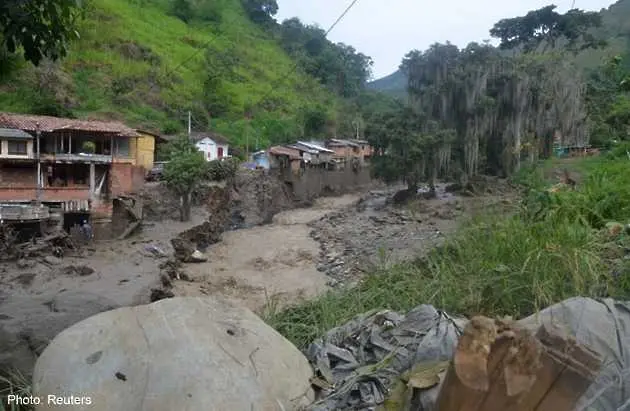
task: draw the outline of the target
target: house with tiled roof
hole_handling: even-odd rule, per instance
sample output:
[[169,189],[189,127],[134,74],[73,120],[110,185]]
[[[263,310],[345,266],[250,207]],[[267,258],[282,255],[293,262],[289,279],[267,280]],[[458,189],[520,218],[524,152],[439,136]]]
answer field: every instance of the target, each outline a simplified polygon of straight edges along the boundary
[[141,136],[137,131],[118,121],[94,121],[0,112],[0,202],[26,202],[36,200],[43,203],[60,204],[63,209],[70,208],[75,211],[92,212],[111,204],[111,199],[117,196],[136,192],[142,187],[144,180],[144,169],[137,164],[138,140]]

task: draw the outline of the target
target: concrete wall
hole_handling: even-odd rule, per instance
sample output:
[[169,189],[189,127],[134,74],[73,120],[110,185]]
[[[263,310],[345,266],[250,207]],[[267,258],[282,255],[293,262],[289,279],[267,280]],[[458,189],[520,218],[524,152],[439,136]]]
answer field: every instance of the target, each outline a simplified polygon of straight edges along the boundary
[[301,202],[308,201],[321,196],[341,194],[355,190],[368,185],[372,182],[369,167],[363,167],[356,172],[351,168],[347,168],[343,170],[328,170],[313,168],[309,168],[302,170],[298,174],[284,172],[281,176],[286,183],[290,183],[295,200]]

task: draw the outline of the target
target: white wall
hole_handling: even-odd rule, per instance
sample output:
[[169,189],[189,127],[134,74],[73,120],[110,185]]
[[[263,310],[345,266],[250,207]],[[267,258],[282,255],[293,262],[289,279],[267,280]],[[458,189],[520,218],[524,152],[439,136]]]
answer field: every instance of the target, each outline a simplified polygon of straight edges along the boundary
[[16,158],[20,159],[27,158],[33,158],[34,156],[33,140],[18,140],[18,141],[27,143],[27,154],[23,155],[14,155],[8,154],[8,139],[4,140],[4,139],[0,141],[0,157],[5,158]]
[[218,148],[220,147],[223,149],[222,156],[225,157],[228,155],[228,145],[218,145],[212,140],[208,138],[204,138],[196,143],[197,148],[204,153],[204,156],[207,161],[210,161],[218,159]]

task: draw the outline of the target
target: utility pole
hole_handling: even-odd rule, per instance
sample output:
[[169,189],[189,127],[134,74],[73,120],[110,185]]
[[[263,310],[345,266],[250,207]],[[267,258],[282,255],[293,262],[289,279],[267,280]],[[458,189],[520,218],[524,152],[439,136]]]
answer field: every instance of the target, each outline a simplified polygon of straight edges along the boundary
[[188,134],[189,140],[191,137],[191,122],[192,118],[191,111],[188,111]]
[[40,149],[40,145],[41,141],[40,138],[41,134],[40,125],[38,121],[36,124],[36,148],[37,170],[37,181],[36,202],[38,206],[41,202],[42,179],[41,170]]

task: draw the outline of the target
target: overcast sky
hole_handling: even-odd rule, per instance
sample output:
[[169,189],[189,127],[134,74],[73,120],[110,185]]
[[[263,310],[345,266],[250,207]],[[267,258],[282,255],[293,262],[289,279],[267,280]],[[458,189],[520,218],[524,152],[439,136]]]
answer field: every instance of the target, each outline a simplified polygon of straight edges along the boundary
[[[472,41],[480,41],[490,38],[489,30],[495,22],[503,18],[523,15],[528,11],[556,3],[560,12],[564,12],[570,8],[574,0],[492,0],[358,0],[358,2],[328,36],[330,40],[349,44],[374,59],[373,74],[376,79],[396,71],[405,53],[413,49],[423,50],[435,42],[444,42],[448,40],[461,47]],[[277,0],[280,12],[276,16],[279,21],[296,16],[309,25],[315,23],[327,30],[351,2],[351,0]],[[605,8],[616,2],[608,0],[575,0],[575,8],[587,10],[598,10]]]

